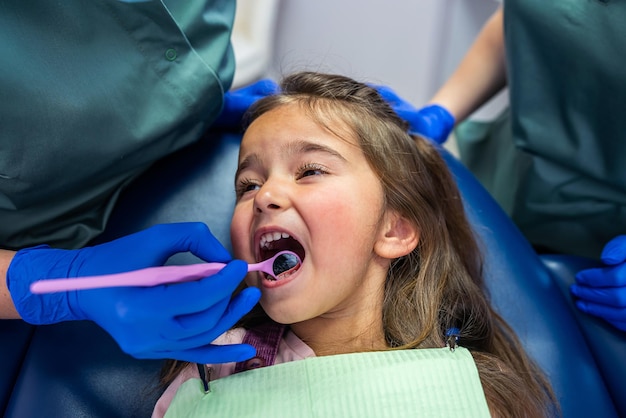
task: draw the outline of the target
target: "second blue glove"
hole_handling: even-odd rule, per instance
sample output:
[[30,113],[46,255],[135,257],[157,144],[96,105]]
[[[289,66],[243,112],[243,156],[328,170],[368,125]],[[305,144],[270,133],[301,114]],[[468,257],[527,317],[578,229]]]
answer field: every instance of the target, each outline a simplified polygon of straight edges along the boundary
[[418,109],[402,98],[390,88],[385,86],[374,86],[381,95],[391,106],[400,117],[409,123],[410,129],[410,133],[422,136],[439,144],[443,144],[447,140],[455,125],[455,119],[449,111],[440,105],[429,105],[422,108]]
[[626,234],[613,239],[604,247],[601,258],[607,267],[589,269],[580,271],[576,276],[576,284],[571,286],[571,293],[577,297],[576,306],[582,311],[598,317],[602,318],[620,330],[626,331]]

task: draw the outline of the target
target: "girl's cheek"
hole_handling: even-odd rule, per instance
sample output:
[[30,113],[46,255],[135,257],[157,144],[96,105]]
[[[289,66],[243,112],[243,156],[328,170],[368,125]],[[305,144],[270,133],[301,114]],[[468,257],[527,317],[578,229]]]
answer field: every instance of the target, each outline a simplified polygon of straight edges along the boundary
[[233,216],[230,230],[231,234],[231,239],[233,248],[234,256],[240,258],[243,254],[243,249],[249,246],[249,238],[246,233],[243,232],[247,229],[243,226],[243,221],[241,218]]

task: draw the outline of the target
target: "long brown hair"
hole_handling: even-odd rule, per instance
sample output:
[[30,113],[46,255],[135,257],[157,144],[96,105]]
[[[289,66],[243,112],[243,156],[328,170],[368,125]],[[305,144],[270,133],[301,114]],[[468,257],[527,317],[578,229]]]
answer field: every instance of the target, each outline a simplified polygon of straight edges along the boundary
[[[528,357],[514,332],[490,305],[483,281],[481,253],[478,242],[466,217],[460,193],[439,151],[426,139],[409,136],[407,123],[400,118],[374,88],[346,77],[312,72],[302,72],[288,76],[281,82],[281,93],[258,100],[248,112],[247,125],[270,110],[289,104],[298,104],[315,121],[338,137],[355,136],[369,164],[382,183],[386,205],[414,224],[420,232],[419,245],[411,253],[394,261],[387,275],[383,312],[383,325],[388,346],[393,349],[432,348],[444,346],[446,329],[459,329],[459,343],[473,353],[490,409],[495,416],[548,416],[558,412],[558,406],[549,383],[537,365]],[[243,326],[252,326],[262,311],[258,309],[239,324]]]

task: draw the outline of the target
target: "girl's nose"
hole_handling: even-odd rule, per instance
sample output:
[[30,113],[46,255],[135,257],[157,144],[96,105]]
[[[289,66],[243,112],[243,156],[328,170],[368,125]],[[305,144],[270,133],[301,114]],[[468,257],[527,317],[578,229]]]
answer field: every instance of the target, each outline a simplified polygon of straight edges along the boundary
[[255,212],[260,213],[285,209],[288,205],[288,200],[285,186],[277,181],[266,181],[256,194],[254,200]]

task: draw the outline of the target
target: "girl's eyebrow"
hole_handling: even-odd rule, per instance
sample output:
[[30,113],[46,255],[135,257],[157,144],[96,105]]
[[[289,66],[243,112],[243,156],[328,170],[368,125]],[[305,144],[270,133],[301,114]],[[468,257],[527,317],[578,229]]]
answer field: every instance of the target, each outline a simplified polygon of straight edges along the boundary
[[316,152],[320,152],[328,154],[339,159],[343,161],[348,161],[341,154],[332,148],[325,145],[306,140],[296,140],[289,143],[286,148],[287,154],[289,157],[299,155]]
[[[295,140],[286,145],[284,149],[284,153],[288,158],[309,153],[319,152],[328,154],[343,161],[348,161],[341,154],[332,148],[325,145],[306,140]],[[246,169],[252,165],[258,164],[261,162],[261,158],[258,154],[255,153],[248,155],[239,163],[236,175],[237,177],[240,172]]]
[[256,154],[251,154],[245,157],[238,165],[237,172],[236,170],[235,178],[239,177],[240,172],[246,169],[252,165],[257,164],[260,162],[260,157],[255,153]]

